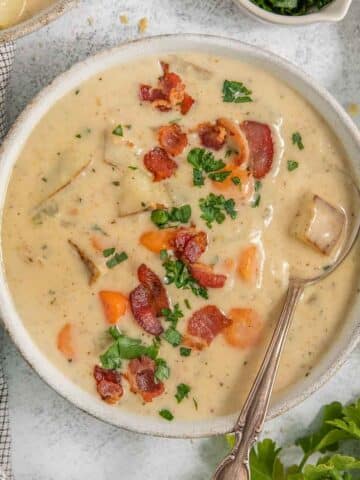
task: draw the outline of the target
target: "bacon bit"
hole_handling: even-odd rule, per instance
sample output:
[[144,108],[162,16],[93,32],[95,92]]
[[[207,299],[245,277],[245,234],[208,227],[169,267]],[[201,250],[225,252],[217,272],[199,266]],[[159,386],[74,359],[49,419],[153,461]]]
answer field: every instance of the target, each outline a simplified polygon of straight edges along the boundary
[[181,228],[176,231],[174,238],[169,242],[174,250],[177,257],[182,259],[185,261],[192,263],[196,262],[200,256],[204,253],[207,247],[207,237],[206,233],[202,231],[198,232],[194,229],[188,228]]
[[157,317],[162,315],[162,309],[169,309],[169,301],[167,296],[166,291],[159,277],[150,269],[144,264],[141,264],[138,269],[138,278],[141,284],[142,284],[149,290],[151,295],[153,298],[153,304],[155,308],[156,313]]
[[154,361],[148,357],[144,356],[138,359],[134,359],[129,362],[129,366],[126,378],[129,382],[131,391],[136,394],[140,394],[145,402],[151,402],[156,397],[160,395],[164,392],[164,386],[162,382],[156,383],[154,374],[156,366]]
[[207,343],[201,339],[197,339],[189,335],[185,334],[182,339],[182,344],[188,347],[198,351],[202,351],[203,349],[207,347]]
[[248,308],[235,308],[230,310],[229,317],[232,321],[232,324],[223,331],[226,341],[231,345],[243,349],[254,346],[259,342],[263,328],[263,322],[260,316],[255,310]]
[[104,369],[97,365],[95,365],[93,374],[96,382],[97,391],[103,400],[110,404],[115,404],[119,401],[123,394],[123,389],[121,383],[121,374],[114,370],[110,370]]
[[[247,200],[251,198],[254,192],[254,179],[252,175],[245,169],[236,165],[229,164],[222,170],[226,171],[230,171],[231,173],[224,181],[220,182],[212,181],[212,184],[215,189],[222,192],[226,191],[228,195],[236,200],[243,201]],[[234,184],[232,178],[237,177],[240,181],[239,185]]]
[[58,334],[57,339],[57,347],[60,352],[69,360],[73,360],[75,356],[75,351],[73,346],[72,331],[72,326],[70,323],[66,323],[61,329]]
[[220,118],[217,120],[217,124],[223,126],[226,130],[228,134],[228,140],[231,140],[235,145],[236,149],[238,153],[233,160],[235,164],[239,165],[243,164],[247,167],[249,160],[249,147],[248,142],[246,137],[240,128],[238,124],[231,120],[226,118]]
[[170,72],[168,63],[161,62],[161,66],[163,70],[163,74],[159,79],[157,88],[153,88],[148,85],[140,85],[139,96],[141,100],[151,102],[154,107],[161,111],[168,111],[174,108],[179,109],[183,115],[189,111],[195,100],[185,92],[185,86],[180,76],[173,72]]
[[180,155],[186,146],[187,146],[188,142],[186,133],[182,132],[180,126],[176,124],[172,124],[170,125],[162,126],[159,130],[158,135],[159,143],[162,148],[165,149],[168,154],[175,156]]
[[207,288],[222,288],[226,282],[227,276],[220,274],[215,274],[210,266],[200,263],[195,263],[190,266],[190,272],[193,278],[198,282],[200,286]]
[[175,161],[169,157],[168,153],[164,149],[159,147],[152,148],[152,150],[145,154],[143,161],[145,166],[153,175],[153,180],[156,182],[171,177],[178,167]]
[[157,336],[164,332],[160,320],[156,317],[161,316],[162,309],[169,308],[169,301],[165,289],[157,275],[144,264],[142,264],[138,269],[138,277],[141,284],[130,293],[130,303],[133,315],[138,324],[148,333]]
[[195,101],[191,96],[186,93],[185,93],[183,101],[182,101],[180,110],[182,115],[186,115],[191,108]]
[[241,129],[245,134],[249,147],[249,166],[255,178],[260,179],[264,177],[270,170],[272,166],[274,153],[274,146],[270,127],[266,124],[253,121],[244,121],[241,125]]
[[209,122],[205,122],[198,125],[197,129],[200,140],[202,145],[208,148],[215,150],[219,150],[224,146],[227,136],[227,131],[222,125],[217,122],[214,125]]
[[194,313],[188,322],[187,331],[189,334],[202,339],[209,345],[216,336],[225,328],[231,325],[231,320],[224,315],[215,305],[207,305]]

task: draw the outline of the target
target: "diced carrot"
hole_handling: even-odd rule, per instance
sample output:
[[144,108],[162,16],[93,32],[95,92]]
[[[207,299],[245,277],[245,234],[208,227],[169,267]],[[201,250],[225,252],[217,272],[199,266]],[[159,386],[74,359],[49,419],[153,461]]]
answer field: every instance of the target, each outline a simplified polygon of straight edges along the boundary
[[252,284],[255,283],[258,270],[258,251],[256,245],[250,245],[241,252],[238,265],[238,272],[241,278],[245,281]]
[[126,296],[119,292],[113,291],[99,291],[99,297],[102,303],[105,315],[108,323],[113,325],[117,323],[120,317],[124,315],[126,312],[128,304],[128,300]]
[[146,248],[151,251],[155,253],[160,253],[162,250],[169,249],[171,240],[173,239],[176,232],[176,230],[172,229],[165,229],[163,230],[151,231],[145,232],[141,235],[140,239],[140,243]]
[[241,168],[236,165],[228,164],[224,169],[224,171],[230,171],[231,173],[224,181],[220,182],[212,181],[214,188],[219,191],[228,193],[232,198],[243,200],[248,199],[252,196],[254,189],[254,181],[252,175],[245,169]]
[[248,308],[235,308],[230,310],[228,317],[232,320],[232,324],[223,331],[226,341],[231,345],[243,349],[251,347],[255,345],[259,342],[263,328],[263,322],[259,315],[255,310]]
[[61,329],[58,334],[57,339],[57,347],[60,352],[69,360],[73,359],[75,355],[73,344],[72,331],[72,326],[70,323],[66,323]]
[[104,250],[104,246],[101,241],[97,236],[93,236],[92,238],[91,236],[91,241],[92,245],[95,249],[95,250],[99,251],[103,251]]

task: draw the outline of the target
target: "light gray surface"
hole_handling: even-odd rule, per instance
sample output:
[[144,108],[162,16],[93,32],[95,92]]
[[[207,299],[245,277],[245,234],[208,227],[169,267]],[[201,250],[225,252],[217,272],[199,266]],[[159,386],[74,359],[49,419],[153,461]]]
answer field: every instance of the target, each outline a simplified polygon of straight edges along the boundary
[[[342,24],[291,28],[281,28],[258,23],[246,17],[228,0],[83,0],[77,8],[55,23],[39,32],[19,41],[10,93],[10,111],[12,120],[36,93],[57,75],[75,62],[91,54],[137,36],[137,21],[144,16],[149,18],[148,34],[184,32],[199,32],[230,36],[269,49],[295,63],[309,73],[328,89],[341,103],[360,102],[360,64],[359,59],[360,37],[360,0],[355,0],[348,16]],[[2,350],[9,379],[10,401],[14,451],[14,467],[16,480],[106,480],[110,479],[139,480],[144,478],[160,480],[204,480],[209,478],[215,464],[224,451],[223,439],[208,439],[192,441],[156,439],[129,433],[104,424],[84,414],[61,398],[42,382],[19,355],[6,335],[2,340]],[[321,404],[335,399],[350,400],[360,394],[360,349],[356,350],[332,381],[300,406],[278,419],[267,423],[265,433],[286,442],[295,438],[312,419]],[[128,13],[130,24],[126,26],[120,24],[119,15],[123,13]]]

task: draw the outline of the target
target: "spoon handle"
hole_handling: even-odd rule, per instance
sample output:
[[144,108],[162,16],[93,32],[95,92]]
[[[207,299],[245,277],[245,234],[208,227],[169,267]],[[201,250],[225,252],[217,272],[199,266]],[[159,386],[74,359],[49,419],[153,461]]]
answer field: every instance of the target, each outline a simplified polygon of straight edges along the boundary
[[242,410],[234,428],[236,442],[232,451],[221,463],[218,467],[213,477],[213,480],[250,480],[249,463],[249,453],[258,436],[262,429],[265,420],[276,375],[281,355],[294,312],[304,288],[304,284],[300,281],[290,279],[285,302],[280,316],[275,328],[260,369]]

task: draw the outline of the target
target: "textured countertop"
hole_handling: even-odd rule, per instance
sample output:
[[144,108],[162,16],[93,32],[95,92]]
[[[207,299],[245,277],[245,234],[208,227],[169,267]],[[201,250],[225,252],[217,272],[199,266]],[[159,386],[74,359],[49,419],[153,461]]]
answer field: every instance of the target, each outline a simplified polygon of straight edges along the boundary
[[[236,38],[268,49],[288,59],[310,74],[325,87],[345,106],[351,103],[360,103],[359,87],[360,83],[360,0],[355,0],[346,19],[340,24],[319,24],[307,27],[287,28],[261,24],[247,17],[229,0],[82,0],[77,8],[46,28],[19,41],[10,89],[10,112],[12,120],[39,90],[71,65],[89,55],[138,36],[137,21],[144,16],[150,20],[146,35],[181,32],[217,34]],[[110,479],[139,480],[144,478],[160,480],[204,480],[209,478],[214,466],[225,450],[223,439],[183,440],[170,440],[148,437],[124,431],[97,421],[74,407],[49,388],[27,365],[6,335],[2,335],[1,351],[4,356],[10,391],[10,410],[13,439],[13,459],[16,480],[106,480]],[[332,380],[304,403],[281,417],[266,424],[265,434],[286,442],[292,441],[310,422],[322,403],[337,399],[344,401],[352,399],[360,394],[360,349],[358,348]],[[122,25],[119,20],[119,14],[128,14],[129,25]],[[360,124],[359,115],[355,120]]]

